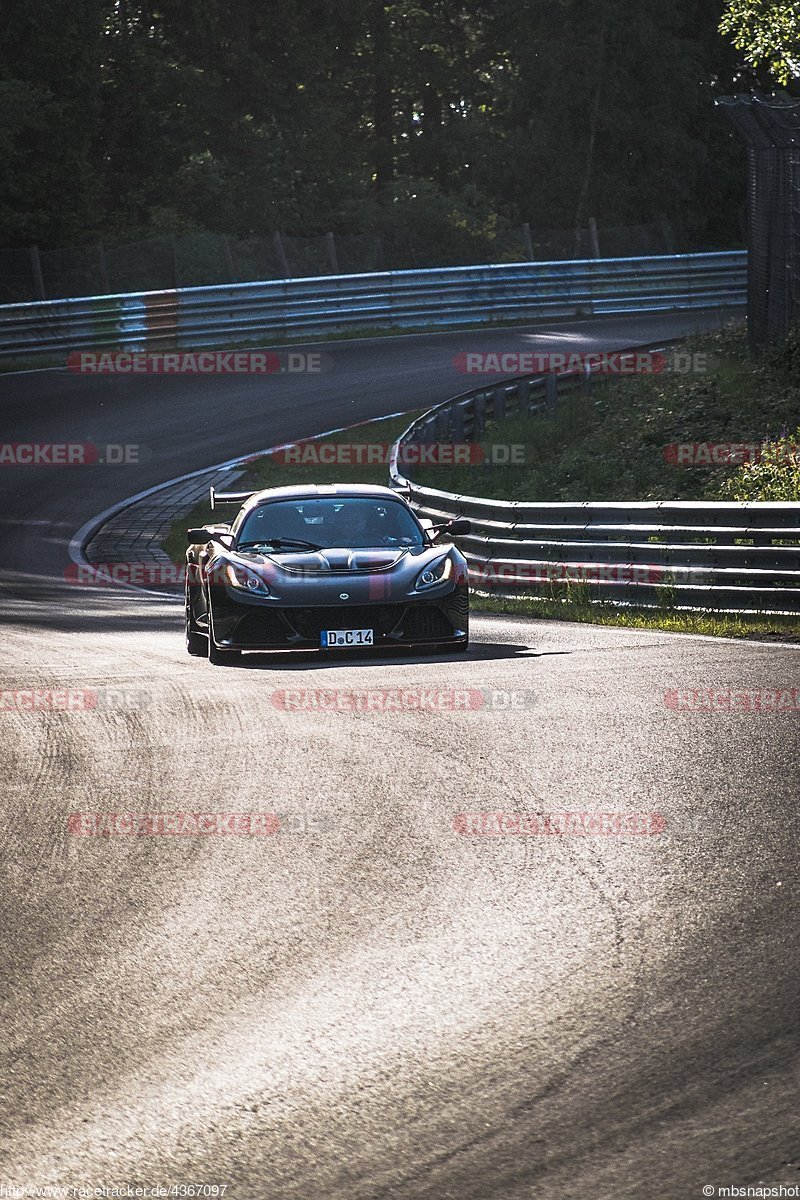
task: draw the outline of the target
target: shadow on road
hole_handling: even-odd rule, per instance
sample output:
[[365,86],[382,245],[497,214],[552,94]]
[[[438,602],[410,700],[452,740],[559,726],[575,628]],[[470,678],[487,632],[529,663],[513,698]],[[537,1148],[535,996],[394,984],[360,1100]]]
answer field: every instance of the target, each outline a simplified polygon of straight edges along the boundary
[[226,669],[285,670],[318,670],[322,668],[373,667],[394,666],[402,670],[412,663],[468,663],[540,656],[536,651],[526,645],[512,645],[504,643],[472,642],[467,652],[428,652],[400,647],[393,652],[376,655],[360,650],[347,650],[340,654],[334,652],[310,651],[244,655],[225,664]]

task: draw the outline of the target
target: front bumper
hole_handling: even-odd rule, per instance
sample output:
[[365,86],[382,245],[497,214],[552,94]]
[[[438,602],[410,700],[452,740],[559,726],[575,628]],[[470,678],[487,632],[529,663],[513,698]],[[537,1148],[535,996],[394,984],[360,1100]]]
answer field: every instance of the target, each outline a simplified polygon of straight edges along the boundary
[[321,630],[367,628],[374,629],[374,648],[445,643],[463,644],[468,635],[469,607],[468,586],[458,584],[445,595],[390,603],[289,606],[233,598],[229,589],[212,588],[211,603],[214,642],[220,649],[254,651],[321,650]]

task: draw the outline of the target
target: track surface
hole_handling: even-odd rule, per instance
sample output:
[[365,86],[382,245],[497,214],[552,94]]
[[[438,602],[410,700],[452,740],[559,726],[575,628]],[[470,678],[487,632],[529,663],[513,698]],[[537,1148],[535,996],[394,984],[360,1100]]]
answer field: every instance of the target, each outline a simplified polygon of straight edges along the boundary
[[[318,379],[79,379],[53,372],[0,379],[3,440],[143,442],[151,454],[138,468],[3,468],[0,477],[4,689],[115,686],[140,692],[138,708],[1,714],[6,771],[0,835],[3,861],[0,1185],[228,1184],[228,1197],[285,1200],[616,1198],[687,1200],[712,1186],[798,1182],[797,923],[797,715],[679,713],[663,702],[668,689],[797,687],[800,649],[496,618],[474,619],[474,647],[466,657],[292,661],[241,669],[214,668],[184,655],[176,606],[130,593],[77,591],[61,584],[69,538],[93,513],[153,483],[271,443],[438,400],[469,385],[449,365],[461,349],[530,348],[531,336],[515,331],[334,345],[337,370]],[[74,838],[66,832],[70,811],[276,811],[286,816],[281,834],[264,838]],[[524,709],[444,712],[296,712],[275,707],[279,689],[415,687],[519,690]],[[673,829],[657,837],[464,837],[452,828],[456,812],[563,810],[661,812]],[[686,322],[656,318],[539,331],[538,346],[613,346],[666,338]],[[318,822],[317,831],[291,832],[303,815]]]

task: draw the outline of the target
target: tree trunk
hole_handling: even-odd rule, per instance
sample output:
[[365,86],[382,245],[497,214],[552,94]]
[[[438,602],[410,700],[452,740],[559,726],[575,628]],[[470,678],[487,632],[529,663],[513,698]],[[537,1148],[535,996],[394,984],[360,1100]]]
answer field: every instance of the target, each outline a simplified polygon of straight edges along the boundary
[[575,216],[575,254],[579,254],[580,233],[584,218],[594,166],[595,147],[605,70],[605,61],[606,39],[608,18],[606,9],[602,15],[596,56],[597,70],[596,82],[590,115],[588,140],[584,170]]
[[391,186],[394,173],[393,126],[393,99],[390,72],[390,29],[386,6],[378,0],[374,0],[372,18],[373,56],[374,70],[373,115],[375,136],[376,140],[374,182],[377,192],[383,192]]

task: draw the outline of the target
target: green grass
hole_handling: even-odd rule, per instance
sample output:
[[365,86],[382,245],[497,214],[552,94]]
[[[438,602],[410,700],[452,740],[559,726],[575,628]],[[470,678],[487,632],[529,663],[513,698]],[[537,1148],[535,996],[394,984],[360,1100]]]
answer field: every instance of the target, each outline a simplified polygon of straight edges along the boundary
[[472,612],[504,613],[542,620],[557,620],[608,626],[744,639],[800,643],[800,617],[765,614],[748,615],[683,612],[665,608],[652,609],[625,608],[607,603],[590,603],[586,597],[565,595],[542,599],[515,599],[473,594],[471,598]]
[[[369,465],[293,465],[277,462],[273,456],[266,455],[249,465],[242,491],[251,486],[255,489],[308,484],[366,483],[387,486],[389,482],[388,466],[385,462]],[[366,422],[322,438],[306,439],[314,447],[352,444],[391,444],[420,413],[416,411],[388,419]]]
[[553,415],[516,416],[501,423],[490,424],[480,441],[524,444],[528,448],[524,466],[415,467],[408,472],[417,482],[446,491],[507,500],[534,501],[633,501],[716,498],[725,480],[736,474],[737,467],[685,467],[665,462],[664,447],[675,442],[749,442],[779,436],[784,427],[794,430],[800,425],[800,375],[777,351],[755,359],[749,356],[744,330],[736,329],[689,339],[684,348],[708,355],[707,375],[658,374],[595,382],[587,395],[564,400]]

